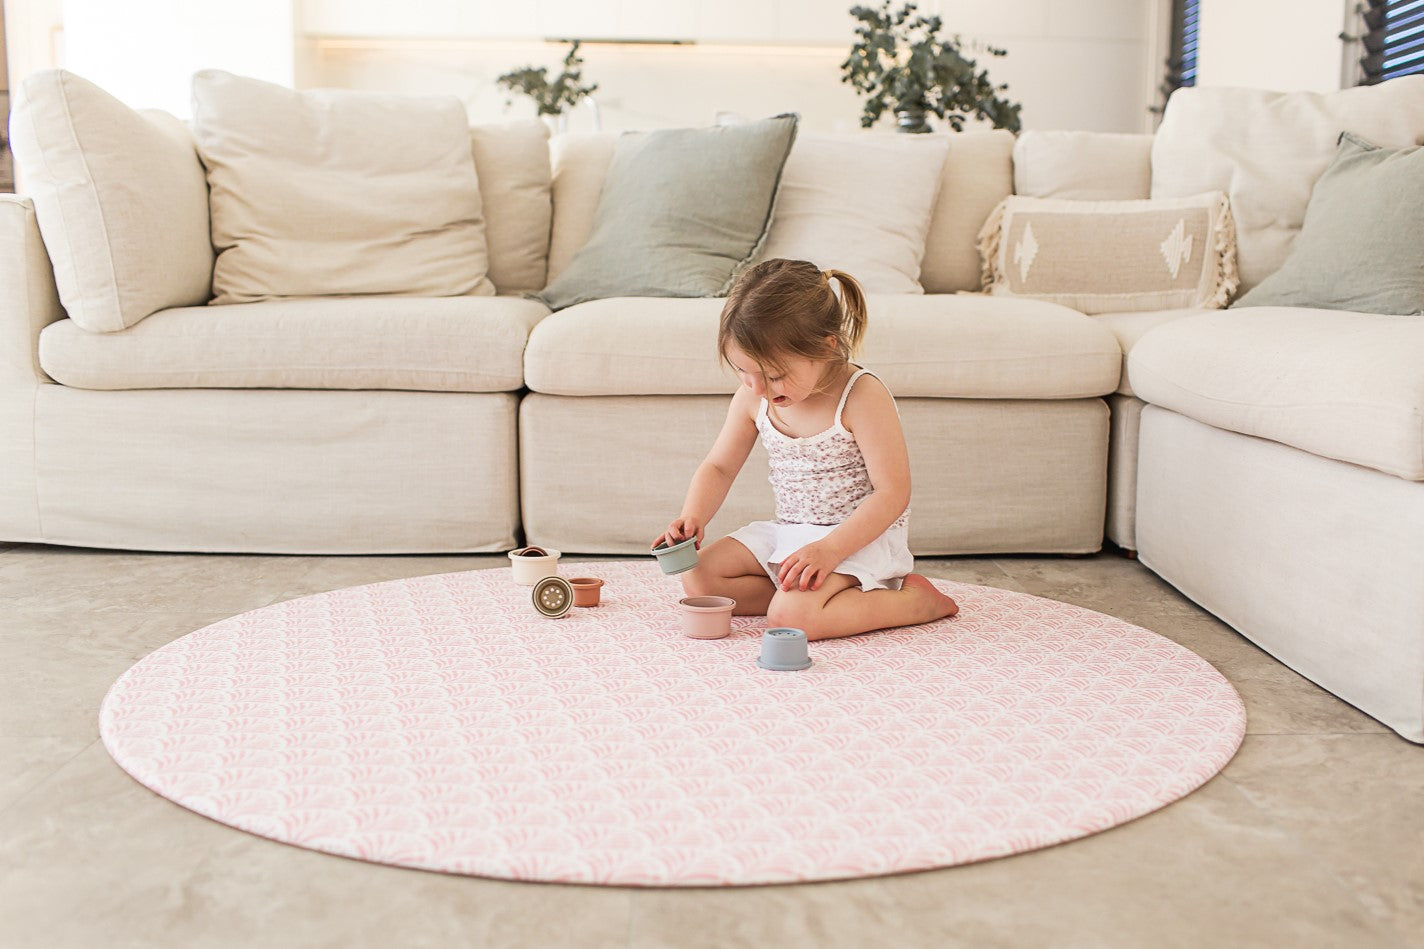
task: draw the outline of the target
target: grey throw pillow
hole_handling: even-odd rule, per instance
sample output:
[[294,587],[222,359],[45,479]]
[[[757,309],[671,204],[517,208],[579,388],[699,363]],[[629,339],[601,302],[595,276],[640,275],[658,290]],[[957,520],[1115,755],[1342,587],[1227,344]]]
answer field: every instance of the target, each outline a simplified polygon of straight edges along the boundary
[[754,258],[766,234],[782,169],[796,134],[798,115],[789,114],[739,125],[623,133],[617,141],[588,240],[566,267],[538,296],[554,311],[590,300],[614,297],[707,297],[725,294],[742,267]]
[[1266,306],[1294,306],[1388,314],[1417,314],[1424,310],[1424,259],[1418,247],[1419,234],[1424,233],[1424,147],[1384,149],[1347,132],[1340,136],[1336,156],[1314,187],[1299,234],[1284,265],[1237,301],[1233,307]]

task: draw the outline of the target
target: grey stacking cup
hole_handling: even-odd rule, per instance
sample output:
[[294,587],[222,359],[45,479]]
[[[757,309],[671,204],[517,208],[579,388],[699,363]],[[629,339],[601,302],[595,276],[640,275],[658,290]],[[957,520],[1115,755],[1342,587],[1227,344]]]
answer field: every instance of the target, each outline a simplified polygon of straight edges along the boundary
[[757,664],[762,668],[777,671],[798,671],[806,669],[812,664],[808,652],[807,636],[803,629],[775,627],[766,629],[762,638],[762,650]]
[[663,573],[667,575],[676,575],[691,569],[698,564],[698,554],[695,537],[675,543],[654,547],[652,551]]

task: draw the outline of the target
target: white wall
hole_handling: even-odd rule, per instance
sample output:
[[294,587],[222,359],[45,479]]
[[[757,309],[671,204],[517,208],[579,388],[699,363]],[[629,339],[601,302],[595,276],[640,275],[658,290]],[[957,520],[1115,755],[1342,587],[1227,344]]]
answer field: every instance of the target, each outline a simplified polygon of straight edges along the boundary
[[60,63],[62,39],[62,15],[61,0],[5,0],[4,7],[9,85],[11,92],[17,89],[22,79],[31,72],[56,66]]
[[[650,127],[708,123],[719,110],[754,117],[789,110],[801,112],[805,128],[828,130],[858,127],[859,99],[840,79],[839,66],[854,39],[849,0],[534,0],[522,3],[487,0],[299,0],[300,26],[309,45],[299,76],[300,84],[458,94],[476,122],[534,114],[526,99],[510,107],[493,81],[501,73],[528,63],[556,69],[566,47],[541,43],[544,37],[664,38],[696,41],[691,46],[584,45],[585,78],[602,86],[596,94],[607,128]],[[1161,59],[1155,34],[1158,0],[922,0],[921,12],[942,14],[949,32],[1009,49],[1007,58],[979,57],[994,81],[1009,83],[1008,97],[1022,102],[1025,127],[1140,131],[1151,127],[1148,110]]]
[[294,81],[294,0],[63,0],[63,66],[94,82],[134,108],[161,108],[185,118],[190,114],[190,76],[201,68],[218,68],[290,86]]
[[[840,79],[839,67],[853,39],[852,3],[875,0],[246,0],[61,0],[42,0],[5,0],[11,29],[12,77],[59,64],[92,79],[131,104],[188,113],[188,76],[197,68],[216,67],[300,86],[327,85],[453,93],[465,100],[474,119],[484,121],[533,114],[527,102],[508,108],[492,81],[500,73],[527,63],[556,66],[564,48],[540,42],[548,36],[695,39],[693,47],[586,46],[587,76],[603,85],[598,95],[608,127],[642,127],[709,122],[718,110],[754,116],[795,108],[809,128],[831,129],[857,126],[859,99]],[[1153,27],[1166,0],[921,0],[922,12],[942,14],[950,31],[1008,48],[1006,59],[980,58],[996,81],[1010,83],[1009,96],[1023,103],[1026,127],[1145,130],[1161,58]]]
[[1342,88],[1342,44],[1339,37],[1353,0],[1201,0],[1198,85],[1255,87],[1287,91],[1303,90],[1325,92]]

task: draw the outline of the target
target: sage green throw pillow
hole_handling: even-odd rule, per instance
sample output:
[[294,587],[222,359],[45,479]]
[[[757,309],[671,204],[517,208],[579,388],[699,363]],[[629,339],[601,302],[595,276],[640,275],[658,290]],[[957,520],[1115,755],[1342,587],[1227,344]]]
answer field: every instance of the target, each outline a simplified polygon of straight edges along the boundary
[[767,231],[782,169],[795,137],[798,116],[789,114],[739,125],[623,133],[617,141],[588,240],[566,267],[538,296],[554,311],[590,300],[614,297],[707,297],[725,294],[742,267],[753,259]]
[[1387,314],[1417,314],[1424,310],[1424,257],[1419,246],[1419,235],[1424,233],[1424,147],[1384,149],[1347,132],[1341,134],[1335,159],[1314,185],[1302,226],[1285,264],[1236,302],[1233,307],[1268,306],[1293,306]]

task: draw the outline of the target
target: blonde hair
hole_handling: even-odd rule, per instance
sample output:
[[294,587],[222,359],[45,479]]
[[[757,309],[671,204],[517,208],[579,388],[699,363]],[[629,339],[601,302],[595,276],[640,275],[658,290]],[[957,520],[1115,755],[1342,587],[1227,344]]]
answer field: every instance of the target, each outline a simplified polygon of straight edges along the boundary
[[[726,350],[732,343],[761,366],[783,372],[787,355],[835,363],[831,371],[849,362],[859,350],[868,320],[864,292],[853,276],[836,269],[821,270],[808,261],[778,258],[765,261],[745,271],[730,293],[721,313],[717,344],[722,360],[730,365]],[[840,283],[839,297],[831,285],[832,279]],[[833,340],[828,350],[827,336]]]

